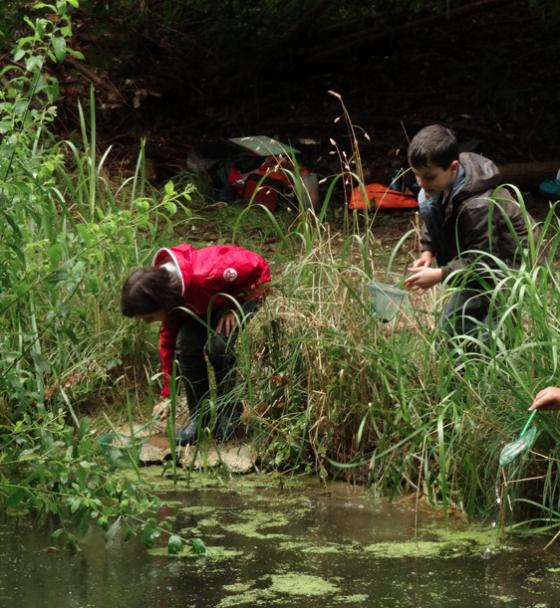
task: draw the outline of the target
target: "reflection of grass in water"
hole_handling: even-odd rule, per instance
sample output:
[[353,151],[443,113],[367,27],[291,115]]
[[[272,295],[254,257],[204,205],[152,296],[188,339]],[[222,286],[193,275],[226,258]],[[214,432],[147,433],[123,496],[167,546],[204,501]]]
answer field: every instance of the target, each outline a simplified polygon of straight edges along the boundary
[[[249,603],[257,605],[263,605],[269,603],[277,603],[279,599],[278,594],[285,594],[303,596],[320,596],[329,595],[338,592],[339,588],[322,578],[310,575],[289,573],[287,574],[275,574],[265,578],[271,578],[272,585],[265,589],[249,589],[239,595],[226,597],[219,604],[220,608]],[[230,591],[243,590],[246,585],[228,585],[223,587]]]

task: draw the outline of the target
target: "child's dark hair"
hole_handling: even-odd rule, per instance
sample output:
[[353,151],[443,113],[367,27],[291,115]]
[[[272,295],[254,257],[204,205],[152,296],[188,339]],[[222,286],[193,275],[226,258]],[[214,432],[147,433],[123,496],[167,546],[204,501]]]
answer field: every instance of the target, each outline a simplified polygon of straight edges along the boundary
[[411,142],[408,149],[408,158],[409,162],[412,167],[425,167],[433,165],[441,168],[447,170],[452,162],[459,159],[459,149],[457,140],[454,133],[449,129],[440,125],[431,125],[418,132]]
[[163,267],[144,266],[132,273],[124,283],[121,293],[121,309],[123,314],[128,317],[133,317],[138,314],[150,314],[163,309],[167,316],[177,307],[183,305],[183,300],[181,296],[181,281],[179,277],[175,276]]

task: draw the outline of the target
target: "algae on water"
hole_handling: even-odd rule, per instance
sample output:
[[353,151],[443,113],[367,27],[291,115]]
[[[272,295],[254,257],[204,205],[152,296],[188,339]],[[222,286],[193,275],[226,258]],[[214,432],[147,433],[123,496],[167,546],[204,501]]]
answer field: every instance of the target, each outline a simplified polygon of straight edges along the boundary
[[[280,601],[283,595],[293,595],[302,597],[331,595],[340,591],[339,587],[320,577],[306,574],[286,573],[288,574],[274,574],[268,577],[272,584],[265,589],[252,588],[241,594],[224,598],[219,604],[219,608],[245,604],[258,605],[266,605]],[[229,590],[237,590],[237,585],[230,585],[223,587]]]
[[497,535],[474,531],[458,532],[449,533],[442,531],[437,533],[441,540],[437,541],[425,541],[427,540],[396,542],[382,542],[363,547],[365,552],[371,553],[383,558],[425,557],[433,557],[448,558],[493,551],[500,547],[500,542]]

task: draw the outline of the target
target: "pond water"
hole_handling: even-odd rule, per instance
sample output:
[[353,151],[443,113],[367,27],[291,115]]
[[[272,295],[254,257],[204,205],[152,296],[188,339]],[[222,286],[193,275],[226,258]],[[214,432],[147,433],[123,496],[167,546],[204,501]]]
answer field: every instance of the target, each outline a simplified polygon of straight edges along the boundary
[[80,540],[81,551],[49,550],[51,529],[35,528],[26,516],[5,518],[0,526],[0,607],[5,608],[143,608],[160,605],[170,608],[213,608],[263,606],[320,608],[337,607],[413,607],[464,608],[476,607],[552,608],[559,605],[560,585],[560,551],[553,546],[543,553],[547,538],[501,541],[491,523],[485,531],[466,527],[446,534],[432,512],[420,513],[416,532],[414,503],[386,504],[369,499],[362,490],[343,485],[276,489],[262,487],[256,479],[233,482],[224,487],[214,481],[186,492],[168,492],[165,496],[171,503],[158,516],[172,518],[174,527],[188,538],[201,538],[210,552],[205,557],[167,556],[165,538],[151,550],[146,550],[136,536],[127,541],[119,537],[107,548],[103,533],[94,525]]

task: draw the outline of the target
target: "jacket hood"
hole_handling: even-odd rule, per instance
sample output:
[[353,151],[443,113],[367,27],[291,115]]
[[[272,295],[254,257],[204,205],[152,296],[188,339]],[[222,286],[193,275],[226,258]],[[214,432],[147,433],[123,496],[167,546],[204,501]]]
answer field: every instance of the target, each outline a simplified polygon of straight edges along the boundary
[[465,182],[455,198],[453,202],[459,202],[481,193],[495,188],[501,184],[502,177],[500,172],[496,165],[490,160],[484,157],[474,153],[461,153],[459,159],[461,164],[465,170]]
[[152,266],[161,266],[165,263],[171,261],[176,265],[180,273],[182,289],[181,295],[184,295],[186,286],[190,280],[192,273],[192,267],[193,261],[196,251],[194,247],[186,243],[175,247],[161,249],[156,252],[152,262]]

